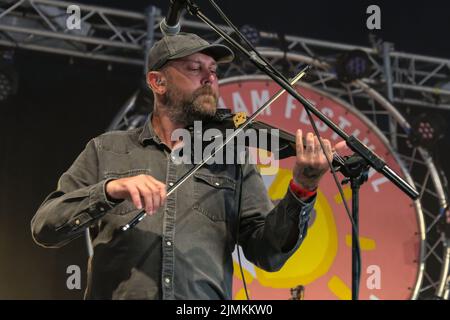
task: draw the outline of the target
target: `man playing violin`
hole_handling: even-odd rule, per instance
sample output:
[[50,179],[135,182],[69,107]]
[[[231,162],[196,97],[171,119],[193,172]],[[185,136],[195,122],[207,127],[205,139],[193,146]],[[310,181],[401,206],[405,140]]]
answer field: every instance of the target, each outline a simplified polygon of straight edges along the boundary
[[[173,162],[171,152],[179,142],[171,139],[174,130],[186,127],[196,120],[207,121],[216,114],[219,93],[216,65],[231,62],[234,56],[230,49],[220,44],[210,44],[196,35],[182,33],[158,40],[149,52],[147,82],[154,95],[154,108],[143,127],[134,130],[109,132],[91,140],[69,169],[60,177],[57,189],[46,198],[32,219],[32,234],[37,243],[46,247],[59,247],[84,234],[85,229],[89,227],[94,253],[89,262],[87,287],[85,297],[89,299],[232,299],[233,250],[238,242],[249,261],[267,271],[277,271],[300,246],[305,237],[318,185],[329,166],[316,136],[309,132],[303,140],[301,129],[296,132],[296,161],[293,170],[293,177],[285,196],[275,207],[272,203],[256,166],[251,164],[205,165],[168,197],[166,192],[191,166]],[[148,217],[128,231],[123,233],[120,228],[136,215],[144,208]],[[323,147],[331,160],[332,148],[329,140],[323,140]]]

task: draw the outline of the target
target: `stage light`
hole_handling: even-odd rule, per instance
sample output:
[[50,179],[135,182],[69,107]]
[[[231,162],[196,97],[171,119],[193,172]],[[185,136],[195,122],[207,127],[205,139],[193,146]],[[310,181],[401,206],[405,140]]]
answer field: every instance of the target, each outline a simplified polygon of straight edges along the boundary
[[243,25],[240,29],[240,31],[244,36],[253,46],[257,46],[260,42],[260,38],[259,31],[254,27],[250,25]]
[[446,126],[445,122],[443,118],[437,114],[428,115],[424,113],[422,113],[411,122],[411,129],[409,133],[409,137],[408,141],[411,146],[421,146],[427,149],[432,149],[440,139],[442,139],[444,136]]
[[357,79],[361,79],[367,76],[370,72],[370,61],[367,53],[361,50],[352,50],[341,55],[337,60],[335,67],[338,79],[342,82],[349,83]]

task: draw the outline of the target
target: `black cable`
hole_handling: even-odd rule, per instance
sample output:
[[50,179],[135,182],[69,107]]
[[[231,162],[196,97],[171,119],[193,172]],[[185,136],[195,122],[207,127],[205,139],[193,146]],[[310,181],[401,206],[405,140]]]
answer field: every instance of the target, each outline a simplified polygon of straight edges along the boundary
[[[361,267],[361,258],[359,238],[359,233],[357,229],[346,200],[341,186],[336,174],[336,172],[328,156],[325,152],[325,149],[319,132],[316,126],[313,118],[309,109],[304,107],[307,113],[312,127],[319,141],[321,147],[331,171],[336,185],[338,189],[346,211],[348,217],[351,223],[353,232],[354,232],[356,240],[356,250],[358,274],[358,286],[360,281]],[[269,63],[260,55],[254,47],[242,34],[233,24],[213,0],[209,0],[212,5],[225,22],[234,30],[237,36],[243,40],[260,59],[266,63],[267,67],[280,78],[285,79],[285,77],[281,74]],[[287,80],[284,82],[288,82]],[[245,288],[245,282],[244,285]]]
[[247,300],[250,300],[247,288],[245,277],[242,266],[241,259],[239,243],[239,235],[241,212],[241,206],[242,184],[244,177],[243,178],[243,173],[242,166],[238,164],[239,170],[239,175],[241,183],[239,189],[238,206],[237,210],[238,210],[237,224],[236,231],[236,247],[241,275],[246,296]]

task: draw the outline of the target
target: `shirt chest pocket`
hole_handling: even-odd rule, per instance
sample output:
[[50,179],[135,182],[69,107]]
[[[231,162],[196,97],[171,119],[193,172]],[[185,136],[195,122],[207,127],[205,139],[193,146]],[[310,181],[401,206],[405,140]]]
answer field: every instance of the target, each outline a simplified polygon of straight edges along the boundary
[[208,218],[213,221],[227,221],[230,214],[234,214],[236,207],[235,191],[236,189],[236,181],[231,178],[224,176],[212,175],[198,172],[194,174],[194,209]]
[[[151,169],[133,169],[133,170],[118,172],[120,171],[109,171],[104,173],[105,179],[118,179],[122,178],[131,177],[143,174],[147,175],[151,175]],[[114,206],[108,213],[119,215],[123,215],[140,212],[141,210],[137,209],[132,201],[124,200]]]

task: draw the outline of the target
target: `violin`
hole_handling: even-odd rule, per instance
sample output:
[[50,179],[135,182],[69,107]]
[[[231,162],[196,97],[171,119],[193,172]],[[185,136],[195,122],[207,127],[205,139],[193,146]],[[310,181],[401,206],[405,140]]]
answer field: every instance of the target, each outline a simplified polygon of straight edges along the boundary
[[[296,136],[284,130],[273,126],[261,121],[256,121],[254,120],[245,127],[244,132],[245,134],[249,130],[255,130],[258,134],[255,135],[256,139],[256,145],[251,143],[248,138],[239,141],[236,137],[234,143],[237,144],[244,142],[246,147],[254,147],[265,150],[273,154],[277,160],[288,158],[296,155]],[[217,129],[222,133],[222,137],[226,136],[228,130],[236,130],[247,121],[247,116],[245,112],[232,113],[230,109],[221,108],[216,110],[216,115],[205,123],[202,123],[202,132],[196,134],[202,134],[209,129]],[[333,152],[332,165],[338,170],[343,165],[345,160],[337,153]],[[202,140],[202,150],[213,141],[217,137],[213,137],[205,141],[205,139]],[[267,138],[264,142],[260,141],[260,131],[268,134]],[[194,126],[191,125],[186,128],[191,132],[191,136],[194,136]],[[273,138],[278,139],[278,143],[274,147],[271,143]],[[303,143],[306,147],[306,137],[303,137]],[[272,136],[276,131],[276,137]]]

